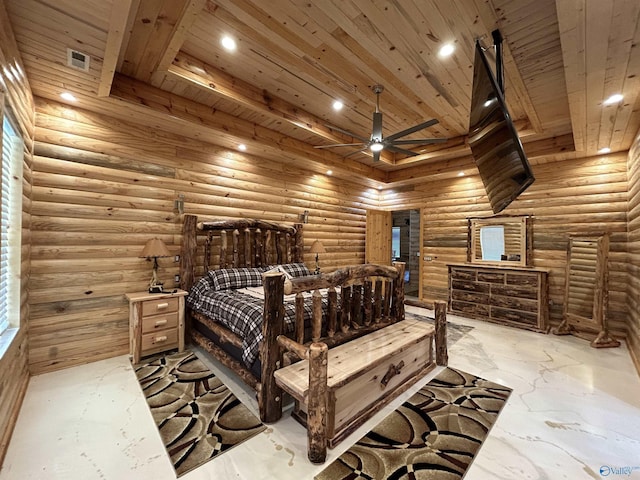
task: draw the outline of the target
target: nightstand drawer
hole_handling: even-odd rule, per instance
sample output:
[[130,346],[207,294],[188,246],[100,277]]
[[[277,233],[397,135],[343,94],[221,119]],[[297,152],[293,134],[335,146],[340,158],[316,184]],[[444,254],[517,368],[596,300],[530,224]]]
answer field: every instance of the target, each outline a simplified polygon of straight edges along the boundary
[[142,335],[141,349],[143,354],[152,353],[156,351],[162,351],[174,348],[178,346],[178,331],[177,327],[172,329],[164,330]]
[[174,328],[178,326],[178,311],[159,315],[148,316],[144,316],[142,320],[142,333],[144,334],[161,330],[165,329]]
[[166,298],[143,301],[142,306],[142,315],[144,316],[162,314],[162,313],[177,312],[179,304],[179,299],[175,297],[173,298]]

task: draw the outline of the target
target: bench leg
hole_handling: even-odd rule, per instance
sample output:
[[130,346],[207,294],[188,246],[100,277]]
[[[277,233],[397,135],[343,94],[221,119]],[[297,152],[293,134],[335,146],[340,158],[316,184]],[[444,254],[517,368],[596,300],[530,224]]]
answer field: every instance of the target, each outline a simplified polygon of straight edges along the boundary
[[328,348],[326,344],[322,343],[314,343],[310,345],[309,354],[309,393],[307,419],[308,441],[308,457],[311,462],[316,464],[325,462],[326,458],[328,441],[326,428],[327,402],[327,376]]
[[447,335],[446,302],[442,301],[435,301],[435,338],[436,360],[436,365],[441,366],[445,366],[448,364]]

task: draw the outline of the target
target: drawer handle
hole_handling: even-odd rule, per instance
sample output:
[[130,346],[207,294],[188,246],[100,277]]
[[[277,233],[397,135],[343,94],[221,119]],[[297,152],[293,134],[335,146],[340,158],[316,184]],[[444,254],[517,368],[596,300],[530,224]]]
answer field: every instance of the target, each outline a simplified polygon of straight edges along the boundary
[[159,336],[154,338],[154,343],[161,343],[166,341],[168,337],[166,335],[164,336]]
[[169,307],[169,303],[167,302],[163,303],[161,303],[157,304],[157,309],[160,310],[165,309]]
[[381,380],[380,383],[381,389],[385,389],[390,380],[395,376],[401,372],[401,370],[404,366],[404,361],[401,361],[398,365],[390,364],[389,368],[387,372]]
[[160,319],[162,320],[157,320],[155,323],[155,327],[159,327],[163,326],[167,324],[167,319]]

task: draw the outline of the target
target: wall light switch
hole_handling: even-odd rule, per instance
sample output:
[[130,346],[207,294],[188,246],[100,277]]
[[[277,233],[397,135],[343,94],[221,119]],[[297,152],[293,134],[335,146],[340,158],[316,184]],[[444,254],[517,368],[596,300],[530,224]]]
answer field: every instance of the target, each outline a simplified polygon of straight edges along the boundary
[[175,255],[174,260],[174,262],[179,262],[180,260],[180,255]]

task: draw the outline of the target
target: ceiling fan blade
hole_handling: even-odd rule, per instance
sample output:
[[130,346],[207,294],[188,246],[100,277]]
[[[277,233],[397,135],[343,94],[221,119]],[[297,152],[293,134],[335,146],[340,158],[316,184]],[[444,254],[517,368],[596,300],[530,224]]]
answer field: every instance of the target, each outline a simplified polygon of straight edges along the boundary
[[411,140],[412,139],[402,140],[396,140],[391,142],[392,145],[402,145],[421,144],[425,145],[426,144],[430,144],[445,143],[449,140],[445,138],[425,138],[421,139],[417,139]]
[[394,134],[386,138],[387,141],[391,141],[396,139],[410,134],[439,123],[437,119],[432,119],[422,123],[401,131]]
[[419,154],[413,151],[400,148],[396,147],[392,145],[387,145],[384,149],[392,152],[399,153],[410,156],[416,156]]
[[368,150],[368,149],[366,146],[365,148],[357,150],[346,155],[342,157],[344,158],[348,158],[352,156],[357,154],[362,153]]
[[375,139],[379,141],[382,140],[382,112],[374,112],[373,117],[373,127],[371,136],[371,140]]
[[318,149],[327,148],[340,147],[357,146],[361,146],[366,145],[362,142],[357,142],[359,143],[338,144],[325,145],[315,146],[313,147]]
[[359,140],[365,143],[369,141],[369,139],[340,128],[335,126],[330,125],[326,125],[327,127],[332,129],[343,134],[350,136]]

